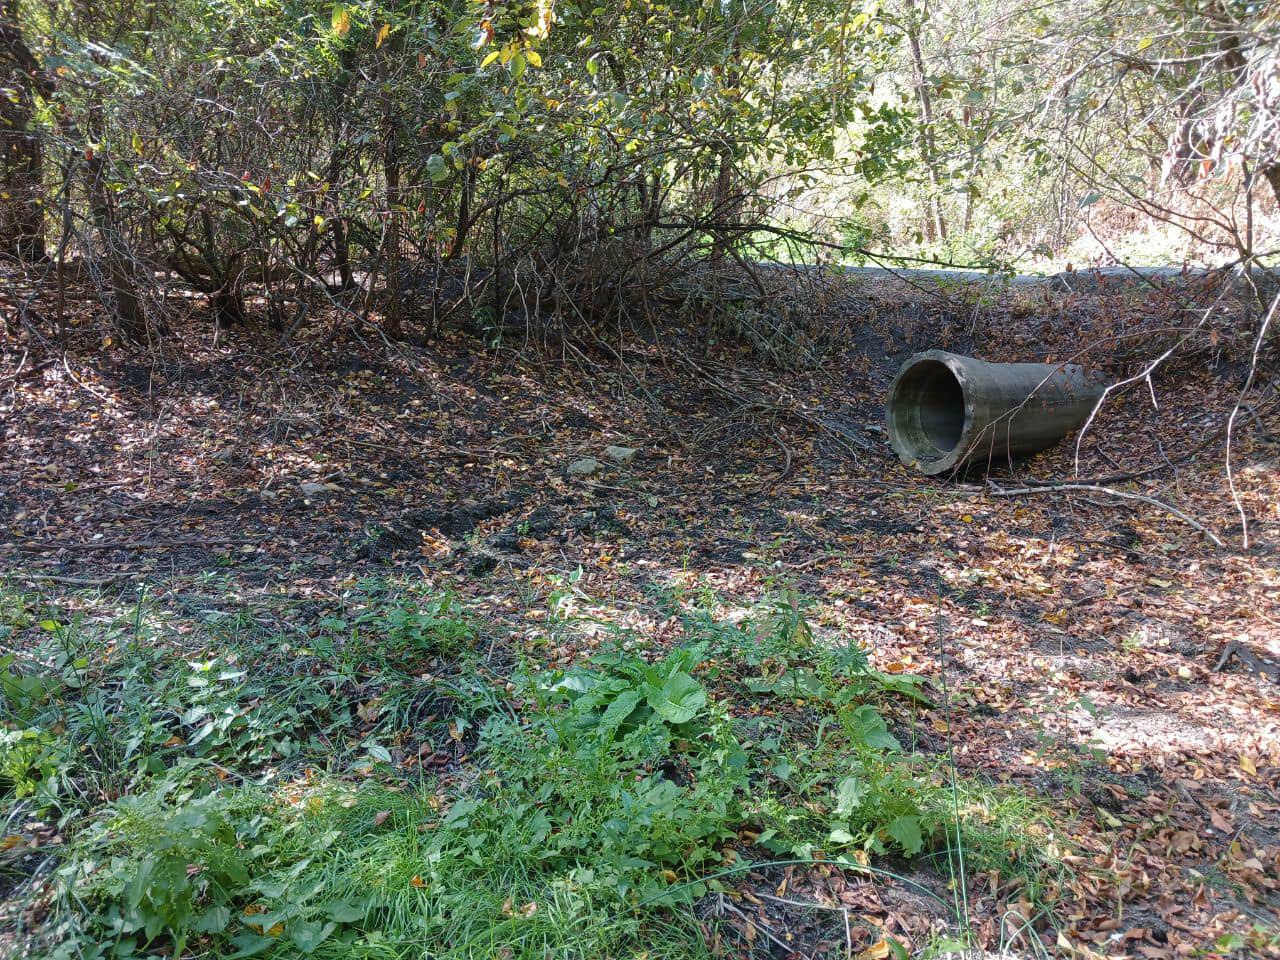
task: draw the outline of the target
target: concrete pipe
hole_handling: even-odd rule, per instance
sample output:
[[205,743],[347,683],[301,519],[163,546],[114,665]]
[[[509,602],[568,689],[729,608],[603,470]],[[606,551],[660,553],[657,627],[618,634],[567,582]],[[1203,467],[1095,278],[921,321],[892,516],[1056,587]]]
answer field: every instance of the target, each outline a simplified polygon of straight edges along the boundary
[[891,386],[886,407],[888,433],[892,446],[902,462],[929,476],[973,466],[981,467],[1050,447],[1083,424],[1103,393],[1104,386],[1075,364],[992,363],[939,350],[930,350],[913,356],[903,364]]

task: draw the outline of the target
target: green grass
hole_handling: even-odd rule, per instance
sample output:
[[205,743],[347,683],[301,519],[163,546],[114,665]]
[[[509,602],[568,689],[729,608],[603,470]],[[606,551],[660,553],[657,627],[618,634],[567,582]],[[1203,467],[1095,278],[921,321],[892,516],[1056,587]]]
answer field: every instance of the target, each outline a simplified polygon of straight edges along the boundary
[[[909,733],[915,714],[932,709],[934,693],[921,679],[872,671],[862,651],[815,635],[804,597],[776,594],[731,622],[715,615],[715,597],[660,594],[655,602],[684,621],[680,643],[645,655],[645,638],[617,631],[605,651],[564,670],[518,661],[499,669],[481,655],[481,621],[451,598],[427,596],[392,582],[363,582],[330,607],[213,602],[229,588],[211,581],[202,594],[160,605],[141,598],[80,597],[55,609],[42,598],[0,592],[1,630],[28,654],[0,668],[4,724],[0,786],[15,825],[41,816],[56,822],[64,837],[51,883],[19,885],[45,917],[27,939],[56,956],[579,957],[695,957],[708,955],[691,906],[762,861],[836,861],[857,872],[896,870],[953,878],[962,854],[969,868],[1022,877],[1031,900],[1051,892],[1058,868],[1050,818],[1035,800],[976,780],[954,779],[945,758],[912,751]],[[955,924],[963,926],[964,901],[955,891]],[[551,629],[571,627],[559,613],[546,621]]]

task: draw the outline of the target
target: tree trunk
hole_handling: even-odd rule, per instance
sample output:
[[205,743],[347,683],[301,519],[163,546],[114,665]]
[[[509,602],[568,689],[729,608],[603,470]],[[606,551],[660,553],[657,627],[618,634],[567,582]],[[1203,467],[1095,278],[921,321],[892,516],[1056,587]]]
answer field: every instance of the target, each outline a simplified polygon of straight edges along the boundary
[[[718,168],[710,212],[712,241],[709,259],[714,300],[708,312],[702,338],[703,352],[709,356],[724,305],[725,280],[722,274],[725,258],[734,240],[731,231],[740,215],[741,200],[736,195],[737,178],[734,163],[734,146],[728,139],[731,135],[727,130],[723,135],[726,143],[717,151]],[[738,54],[740,47],[740,25],[734,12],[728,64],[725,68],[727,86],[737,87],[739,77]]]
[[947,239],[947,227],[941,204],[941,176],[938,169],[936,146],[934,135],[934,115],[920,39],[921,24],[927,19],[927,12],[921,12],[918,17],[915,0],[906,0],[907,17],[906,36],[910,55],[913,85],[921,111],[920,137],[922,156],[927,172],[931,195],[926,199],[925,238],[930,241]]
[[1278,206],[1280,206],[1280,164],[1263,167],[1262,172],[1272,189]]
[[389,78],[388,61],[394,40],[389,40],[379,52],[377,63],[377,75],[381,89],[380,100],[383,135],[383,168],[385,183],[386,228],[385,245],[387,260],[385,285],[386,299],[384,310],[384,330],[389,339],[403,338],[400,287],[400,216],[401,194],[399,140],[392,96],[389,90]]
[[352,46],[339,57],[342,67],[341,81],[335,88],[335,134],[326,176],[329,191],[327,195],[328,214],[335,267],[338,271],[341,290],[349,290],[355,287],[355,282],[350,260],[347,220],[341,199],[337,194],[338,180],[343,164],[348,136],[350,110],[349,101],[358,62],[358,48]]
[[25,263],[41,262],[47,259],[45,240],[42,140],[32,127],[36,97],[48,98],[52,93],[52,85],[26,44],[18,18],[16,0],[4,0],[0,13],[0,254]]
[[[84,167],[86,192],[89,200],[91,217],[106,267],[116,328],[120,334],[137,342],[146,338],[146,319],[144,309],[136,288],[133,254],[118,226],[107,188],[106,165],[102,154],[86,146]],[[94,106],[90,113],[90,133],[97,139],[102,128],[100,108]]]

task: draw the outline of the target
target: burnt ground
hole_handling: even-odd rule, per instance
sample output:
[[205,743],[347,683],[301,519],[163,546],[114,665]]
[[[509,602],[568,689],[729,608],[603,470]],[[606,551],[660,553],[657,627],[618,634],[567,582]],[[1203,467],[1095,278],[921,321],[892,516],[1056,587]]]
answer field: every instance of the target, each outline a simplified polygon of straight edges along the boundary
[[[1087,490],[995,497],[979,477],[935,481],[913,475],[894,460],[881,428],[883,395],[899,363],[917,349],[942,347],[998,360],[1079,359],[1116,377],[1129,374],[1202,316],[1157,291],[1081,294],[1018,290],[993,298],[881,285],[835,318],[837,347],[814,368],[784,373],[725,346],[706,354],[640,342],[609,355],[483,348],[465,336],[395,347],[317,325],[286,346],[241,330],[213,338],[202,317],[186,318],[153,350],[101,349],[87,327],[72,329],[66,353],[35,349],[16,321],[0,356],[0,564],[13,580],[51,593],[84,586],[178,594],[213,569],[245,595],[276,593],[323,600],[364,575],[394,573],[460,592],[523,637],[541,629],[524,615],[576,569],[583,607],[663,639],[664,619],[645,603],[656,587],[711,587],[729,606],[785,585],[817,598],[816,624],[864,643],[876,667],[949,679],[951,725],[936,716],[922,725],[921,747],[954,750],[961,772],[1018,785],[1058,806],[1071,834],[1073,880],[1057,893],[1061,923],[1047,945],[1065,956],[1203,956],[1226,933],[1252,936],[1251,956],[1276,951],[1251,928],[1280,932],[1280,687],[1267,672],[1280,657],[1280,414],[1267,370],[1235,429],[1228,477],[1223,432],[1247,368],[1253,327],[1217,314],[1154,376],[1116,394],[1083,441],[995,470],[988,479],[1003,488],[1094,477],[1175,506],[1223,540],[1223,549],[1165,510]],[[891,890],[858,886],[818,869],[791,878],[751,877],[732,909],[788,928],[787,899],[836,901],[906,930],[920,911]],[[1008,913],[1028,906],[997,877],[977,877],[970,892],[979,933],[993,948],[1009,937]],[[561,662],[582,655],[596,641],[589,633],[541,653]],[[613,464],[602,452],[610,443],[638,450],[630,464]],[[598,473],[573,477],[567,468],[584,457],[601,461]],[[1245,548],[1230,483],[1250,524]]]

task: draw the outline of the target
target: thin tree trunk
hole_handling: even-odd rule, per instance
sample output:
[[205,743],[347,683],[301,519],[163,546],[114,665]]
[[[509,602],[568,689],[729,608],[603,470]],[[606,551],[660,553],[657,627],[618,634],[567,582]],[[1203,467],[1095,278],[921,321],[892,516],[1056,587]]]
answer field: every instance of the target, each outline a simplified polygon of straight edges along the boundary
[[341,290],[351,290],[355,285],[354,277],[350,262],[348,238],[345,219],[339,211],[339,207],[335,203],[333,218],[331,222],[331,232],[334,251],[335,265],[338,271]]
[[388,59],[393,41],[388,41],[380,51],[377,60],[377,75],[381,91],[379,96],[381,112],[383,143],[382,155],[385,184],[386,227],[384,240],[387,258],[385,287],[384,330],[390,339],[402,339],[400,280],[400,213],[401,197],[399,140],[392,97],[388,89],[389,81]]
[[[733,145],[727,141],[718,152],[718,170],[710,216],[713,223],[723,225],[731,229],[739,215],[740,202],[735,197],[736,180],[734,166]],[[708,314],[702,344],[704,353],[709,353],[724,301],[724,284],[721,276],[725,258],[732,241],[726,230],[713,228],[710,258],[711,273],[715,299]],[[737,87],[739,70],[736,66],[740,47],[739,26],[735,21],[726,71],[726,79],[730,87]]]
[[358,49],[353,47],[341,56],[343,81],[335,89],[335,113],[339,118],[336,123],[334,144],[331,150],[326,179],[329,188],[328,199],[328,212],[335,267],[338,271],[341,289],[350,291],[355,285],[349,251],[349,234],[347,221],[340,198],[337,194],[339,176],[344,156],[350,114],[349,99],[356,71]]
[[934,135],[934,115],[920,39],[921,26],[927,15],[922,10],[918,17],[915,0],[906,0],[907,18],[906,35],[911,62],[913,84],[921,112],[920,136],[923,161],[926,167],[931,193],[926,200],[925,235],[928,241],[945,240],[947,236],[947,228],[941,204],[941,176],[938,169],[936,146]]
[[[84,169],[86,191],[88,196],[91,216],[106,266],[117,330],[124,336],[137,341],[144,339],[146,334],[146,317],[136,286],[133,255],[118,227],[107,188],[107,169],[102,154],[86,146]],[[90,113],[91,133],[96,139],[101,130],[100,108],[94,106]]]

